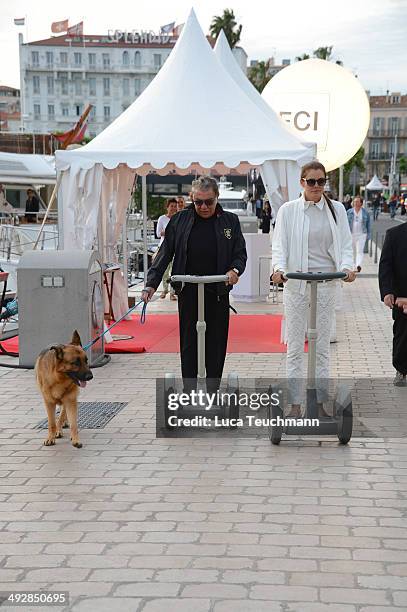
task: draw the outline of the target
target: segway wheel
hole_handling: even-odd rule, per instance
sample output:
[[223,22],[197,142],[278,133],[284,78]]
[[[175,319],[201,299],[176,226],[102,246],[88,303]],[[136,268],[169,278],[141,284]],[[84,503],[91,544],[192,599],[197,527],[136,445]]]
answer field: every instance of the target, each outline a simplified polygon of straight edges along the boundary
[[[270,440],[273,445],[279,445],[281,441],[283,430],[282,426],[268,424],[268,428],[269,436]],[[283,412],[279,406],[272,406],[268,405],[268,418],[269,420],[273,419],[277,419],[277,417],[283,418]],[[271,386],[268,390],[268,393],[271,397],[272,393]]]
[[352,403],[350,403],[342,410],[338,416],[338,424],[337,435],[339,440],[341,444],[346,445],[350,440],[352,435],[353,423],[353,418]]
[[165,374],[164,389],[164,399],[163,403],[164,419],[165,428],[169,430],[175,429],[175,426],[173,426],[168,423],[168,418],[175,413],[169,409],[168,404],[169,400],[168,399],[170,394],[175,393],[176,391],[175,374],[167,373]]
[[[227,392],[230,396],[228,403],[225,405],[224,410],[225,417],[231,419],[239,419],[239,385],[238,374],[233,372],[228,375],[227,384]],[[230,429],[236,429],[237,425],[230,425]]]

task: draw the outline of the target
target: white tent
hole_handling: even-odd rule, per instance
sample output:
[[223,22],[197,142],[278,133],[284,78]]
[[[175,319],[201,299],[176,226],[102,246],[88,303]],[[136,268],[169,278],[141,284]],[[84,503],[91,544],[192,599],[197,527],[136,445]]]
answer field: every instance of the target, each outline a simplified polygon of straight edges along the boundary
[[378,177],[377,175],[374,175],[370,182],[365,186],[365,189],[371,191],[381,191],[385,189],[386,188],[382,183]]
[[[316,143],[303,143],[297,142],[308,149],[308,155],[295,161],[289,159],[272,162],[266,160],[261,166],[261,176],[275,215],[279,208],[285,201],[297,198],[300,190],[299,181],[299,166],[316,157]],[[249,98],[266,116],[269,122],[275,125],[275,133],[278,139],[292,138],[293,134],[251,83],[236,61],[231,50],[225,34],[222,30],[215,45],[215,53],[219,61]]]
[[0,152],[0,183],[9,183],[21,185],[56,184],[56,173],[54,157],[53,156],[33,154],[18,154],[14,153]]
[[[244,173],[252,166],[258,166],[269,160],[289,160],[301,163],[309,158],[309,150],[275,121],[268,120],[264,112],[250,100],[216,58],[197,21],[195,14],[192,10],[175,47],[166,62],[150,85],[130,107],[99,135],[84,147],[71,151],[56,151],[57,172],[62,175],[58,197],[61,248],[92,248],[96,243],[98,232],[104,261],[113,261],[115,244],[121,232],[130,193],[136,173],[144,176],[152,170],[160,174],[176,173],[183,174],[208,172],[211,168],[224,175],[231,168]],[[123,283],[122,302],[114,308],[117,315],[124,310],[124,287]]]

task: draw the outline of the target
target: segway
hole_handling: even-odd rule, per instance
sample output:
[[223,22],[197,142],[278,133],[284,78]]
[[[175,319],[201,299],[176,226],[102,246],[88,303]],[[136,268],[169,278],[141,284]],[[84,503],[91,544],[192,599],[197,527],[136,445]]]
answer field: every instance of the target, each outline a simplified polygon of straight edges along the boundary
[[[219,283],[228,281],[228,275],[222,275],[200,276],[196,275],[173,275],[171,278],[171,283],[190,283],[198,285],[198,314],[196,326],[197,334],[197,391],[201,390],[206,391],[205,346],[205,334],[206,330],[205,313],[205,284],[214,283]],[[228,375],[227,382],[227,387],[228,401],[223,403],[216,408],[209,411],[201,410],[195,410],[193,415],[201,415],[212,419],[216,414],[219,418],[233,420],[239,418],[239,385],[238,374],[234,372]],[[176,376],[172,373],[166,373],[164,383],[164,424],[167,429],[175,428],[168,424],[168,418],[172,413],[168,407],[168,399],[169,395],[177,392],[176,385]],[[177,416],[187,416],[188,406],[185,410],[180,408],[177,411]],[[232,424],[229,428],[236,428]]]
[[273,421],[269,426],[269,436],[272,444],[278,445],[281,440],[282,434],[299,436],[308,435],[337,435],[341,444],[347,444],[351,438],[353,423],[352,401],[350,391],[345,386],[337,389],[333,405],[333,416],[319,417],[318,415],[316,373],[316,353],[317,331],[316,327],[318,282],[327,281],[346,278],[346,273],[342,272],[332,273],[296,273],[286,273],[284,278],[310,282],[310,308],[309,325],[307,333],[308,341],[308,366],[306,400],[306,410],[301,419],[319,419],[319,425],[288,425],[284,426],[278,422],[277,417],[283,418],[283,409],[279,406],[273,406],[268,412]]

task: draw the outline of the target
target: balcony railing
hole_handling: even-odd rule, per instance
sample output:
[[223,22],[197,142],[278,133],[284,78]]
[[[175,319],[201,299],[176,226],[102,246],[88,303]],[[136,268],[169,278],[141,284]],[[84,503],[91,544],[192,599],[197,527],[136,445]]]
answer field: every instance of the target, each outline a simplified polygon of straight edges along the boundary
[[393,138],[397,135],[399,137],[407,137],[407,130],[401,129],[400,129],[396,131],[394,130],[369,130],[368,133],[368,137],[371,138]]
[[77,65],[73,63],[61,63],[56,61],[52,65],[27,63],[24,68],[27,70],[51,72],[49,71],[66,72],[90,72],[113,73],[142,74],[155,74],[160,70],[161,66],[156,66],[153,64],[143,64],[139,65],[133,64],[125,65],[121,63],[110,63],[109,65],[97,64],[83,64]]
[[[369,152],[368,156],[368,160],[371,161],[389,161],[393,158],[393,153],[387,152]],[[398,153],[397,155],[397,159],[399,159],[404,156],[403,155],[402,153]]]

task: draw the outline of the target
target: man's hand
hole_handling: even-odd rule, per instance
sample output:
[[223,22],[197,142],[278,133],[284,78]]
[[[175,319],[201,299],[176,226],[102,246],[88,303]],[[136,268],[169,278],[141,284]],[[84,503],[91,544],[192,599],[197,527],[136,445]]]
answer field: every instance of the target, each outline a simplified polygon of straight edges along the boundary
[[287,279],[283,277],[283,273],[280,271],[275,271],[272,275],[272,279],[273,283],[278,284],[284,283],[288,280]]
[[384,298],[384,304],[391,309],[393,308],[394,304],[394,295],[392,294],[387,294]]
[[141,297],[141,298],[146,304],[150,301],[152,297],[155,292],[155,289],[151,287],[146,287],[146,288],[142,290]]
[[355,281],[356,277],[356,272],[348,269],[343,269],[343,272],[347,274],[347,276],[342,280],[345,282],[351,282]]
[[404,314],[407,314],[407,297],[405,298],[397,298],[395,302],[396,306],[397,306],[402,309]]
[[229,270],[226,274],[228,277],[228,281],[226,281],[226,285],[234,285],[238,282],[239,278],[238,274],[233,270]]

